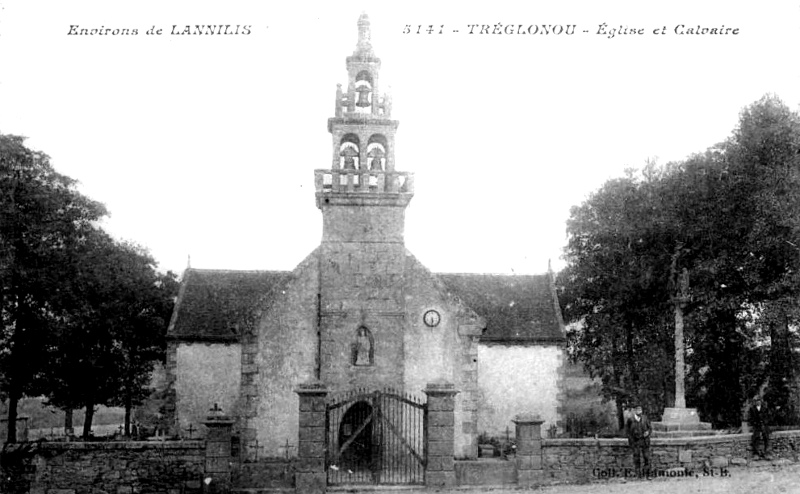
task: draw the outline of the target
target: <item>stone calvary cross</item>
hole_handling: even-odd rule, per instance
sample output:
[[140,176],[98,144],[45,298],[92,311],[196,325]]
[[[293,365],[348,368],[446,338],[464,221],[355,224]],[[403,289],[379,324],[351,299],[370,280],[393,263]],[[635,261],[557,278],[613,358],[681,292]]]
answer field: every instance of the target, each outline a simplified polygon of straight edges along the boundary
[[675,408],[686,408],[685,395],[685,363],[684,359],[685,351],[683,311],[690,299],[689,294],[689,274],[688,269],[684,267],[677,284],[678,288],[676,296],[674,297],[675,309],[675,330],[674,334],[675,346]]
[[673,408],[665,408],[661,422],[654,422],[652,426],[656,436],[677,436],[696,435],[698,431],[711,430],[711,423],[701,422],[695,408],[686,408],[685,391],[685,356],[684,319],[684,310],[690,300],[689,271],[685,266],[678,275],[677,262],[682,245],[677,245],[673,256],[671,268],[672,278],[675,282],[676,292],[673,298],[675,309],[675,328],[674,335],[675,357],[675,403]]

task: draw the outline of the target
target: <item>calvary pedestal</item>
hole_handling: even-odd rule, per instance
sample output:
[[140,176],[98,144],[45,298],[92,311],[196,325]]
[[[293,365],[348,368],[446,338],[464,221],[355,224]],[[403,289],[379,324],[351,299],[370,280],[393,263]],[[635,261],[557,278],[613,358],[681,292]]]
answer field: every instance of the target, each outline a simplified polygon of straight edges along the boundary
[[707,422],[701,422],[695,408],[665,408],[661,422],[652,422],[653,437],[681,437],[707,435],[713,434],[711,431],[711,424]]

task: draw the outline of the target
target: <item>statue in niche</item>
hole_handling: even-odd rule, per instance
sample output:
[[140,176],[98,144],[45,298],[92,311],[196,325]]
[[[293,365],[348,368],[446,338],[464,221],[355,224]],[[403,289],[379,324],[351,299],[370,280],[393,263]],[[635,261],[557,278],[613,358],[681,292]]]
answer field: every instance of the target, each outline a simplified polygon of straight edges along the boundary
[[353,360],[355,366],[365,366],[372,365],[373,361],[373,343],[371,335],[369,331],[365,326],[358,329],[356,341],[353,346],[354,353]]

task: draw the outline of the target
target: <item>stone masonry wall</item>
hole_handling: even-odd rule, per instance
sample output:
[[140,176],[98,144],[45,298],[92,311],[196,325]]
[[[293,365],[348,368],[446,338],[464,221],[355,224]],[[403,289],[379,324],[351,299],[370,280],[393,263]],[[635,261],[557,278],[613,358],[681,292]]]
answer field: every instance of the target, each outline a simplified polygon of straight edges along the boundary
[[242,434],[242,447],[248,462],[257,458],[276,458],[297,454],[298,420],[297,396],[294,391],[295,385],[314,377],[318,350],[317,331],[318,258],[316,250],[297,267],[280,291],[273,296],[270,306],[264,307],[254,332],[243,335],[242,378],[242,410],[245,418]]
[[[500,480],[514,478],[520,487],[538,485],[569,483],[584,483],[589,481],[635,476],[631,452],[626,439],[541,439],[541,432],[535,430],[541,423],[541,419],[528,419],[523,414],[515,419],[517,430],[517,454],[513,462],[456,462],[457,479],[461,485],[488,485],[486,479]],[[754,459],[750,448],[751,434],[729,434],[725,435],[679,438],[654,438],[651,442],[651,476],[724,475],[723,470],[733,466],[741,467],[761,463]],[[772,459],[797,462],[800,456],[800,430],[774,432],[769,440]],[[507,471],[509,463],[515,467],[515,475],[509,476]]]
[[175,386],[177,378],[177,341],[171,340],[167,342],[166,361],[164,369],[165,373],[164,419],[167,426],[166,432],[168,436],[174,436],[178,434],[179,428],[176,404],[177,400]]
[[[388,387],[403,390],[405,310],[405,299],[403,294],[405,257],[402,244],[385,242],[367,243],[352,242],[342,243],[331,242],[322,244],[320,264],[320,323],[321,329],[320,378],[335,392],[361,387],[369,389]],[[372,359],[365,359],[366,365],[355,365],[353,349],[358,340],[358,332],[363,326],[372,334]]]
[[[580,482],[594,478],[617,477],[634,474],[632,455],[626,439],[553,439],[542,441],[543,482],[556,481]],[[685,438],[654,438],[651,442],[651,467],[657,476],[667,474],[670,469],[685,469],[702,473],[704,468],[726,468],[732,465],[746,465],[751,459],[750,444],[751,434],[732,434],[726,435]],[[771,434],[771,453],[774,458],[783,458],[796,461],[800,452],[800,431],[781,431]]]
[[[459,459],[476,459],[478,451],[477,437],[478,405],[478,347],[477,338],[485,324],[479,320],[477,315],[449,293],[447,287],[408,252],[406,262],[406,314],[404,331],[405,351],[404,387],[408,392],[416,393],[425,388],[427,383],[442,380],[453,383],[458,391],[454,399],[454,437],[455,457]],[[440,315],[439,325],[430,328],[424,323],[423,316],[429,310],[436,310]]]
[[164,494],[202,492],[202,483],[204,471],[205,447],[203,441],[180,441],[176,442],[38,443],[23,443],[8,446],[3,453],[2,478],[0,482],[0,491],[9,494],[25,493],[36,494],[77,494],[103,492],[118,494],[159,493]]

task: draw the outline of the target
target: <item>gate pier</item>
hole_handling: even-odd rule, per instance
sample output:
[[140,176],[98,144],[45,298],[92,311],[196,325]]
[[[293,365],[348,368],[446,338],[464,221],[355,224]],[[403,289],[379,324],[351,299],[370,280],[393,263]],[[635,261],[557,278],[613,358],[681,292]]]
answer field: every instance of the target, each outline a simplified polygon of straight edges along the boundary
[[317,380],[302,384],[294,391],[299,395],[299,432],[298,455],[295,478],[295,489],[298,494],[321,494],[325,492],[326,486],[325,457],[325,414],[326,406],[325,402],[328,392],[326,385]]
[[451,383],[437,382],[435,383],[428,383],[424,391],[428,398],[428,417],[427,421],[428,437],[428,463],[426,471],[426,486],[433,487],[446,487],[454,485],[455,481],[454,460],[454,410],[455,396],[458,392]]

